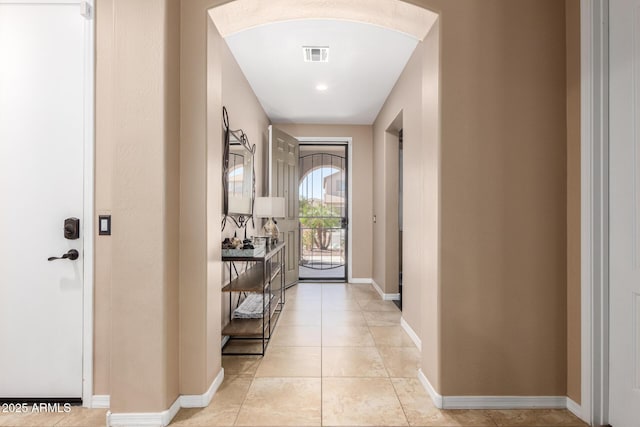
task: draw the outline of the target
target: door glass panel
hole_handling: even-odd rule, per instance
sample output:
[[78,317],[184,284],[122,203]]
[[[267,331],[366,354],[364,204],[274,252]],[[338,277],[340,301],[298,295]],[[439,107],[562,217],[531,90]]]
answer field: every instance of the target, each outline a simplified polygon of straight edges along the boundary
[[346,162],[346,145],[303,145],[300,151],[299,215],[301,232],[300,255],[300,279],[315,280],[321,279],[342,280],[346,279],[347,217],[347,194],[348,188]]

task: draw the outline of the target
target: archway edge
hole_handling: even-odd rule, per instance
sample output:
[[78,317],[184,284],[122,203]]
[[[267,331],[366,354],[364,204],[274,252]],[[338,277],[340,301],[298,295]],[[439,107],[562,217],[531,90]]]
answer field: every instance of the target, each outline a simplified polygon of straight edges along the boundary
[[312,19],[346,20],[374,25],[404,33],[417,40],[422,41],[437,18],[437,14],[423,7],[400,0],[271,0],[267,2],[260,0],[234,0],[210,9],[209,13],[222,37],[228,36],[251,28],[274,23],[297,20]]

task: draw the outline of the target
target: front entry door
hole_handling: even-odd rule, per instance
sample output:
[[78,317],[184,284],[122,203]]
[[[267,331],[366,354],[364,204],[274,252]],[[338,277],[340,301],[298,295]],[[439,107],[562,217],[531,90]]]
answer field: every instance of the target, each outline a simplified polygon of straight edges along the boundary
[[316,281],[325,280],[346,281],[348,218],[347,145],[339,144],[322,144],[306,143],[300,146],[300,163],[299,209],[301,236],[300,253],[300,280]]
[[[79,4],[8,2],[0,1],[0,398],[82,398],[83,270],[83,174],[84,90],[92,90],[84,87],[84,21]],[[80,239],[70,240],[63,237],[66,218],[79,218]],[[71,250],[78,250],[78,258],[47,261],[49,257],[66,255]]]
[[640,419],[640,0],[614,0],[609,2],[610,12],[610,217],[610,397],[610,424],[615,427],[637,426]]
[[285,197],[286,218],[277,220],[280,233],[286,243],[286,268],[285,281],[287,286],[298,281],[299,247],[300,234],[299,229],[298,206],[298,170],[299,144],[298,140],[273,126],[269,126],[269,195],[275,197]]

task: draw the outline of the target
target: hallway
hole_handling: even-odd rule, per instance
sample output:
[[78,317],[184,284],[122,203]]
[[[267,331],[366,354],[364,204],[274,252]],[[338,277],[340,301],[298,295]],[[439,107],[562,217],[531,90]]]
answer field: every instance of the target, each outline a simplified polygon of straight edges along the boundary
[[223,356],[225,379],[210,405],[203,409],[181,409],[171,425],[179,426],[488,426],[585,426],[582,422],[565,410],[485,411],[441,411],[434,407],[417,377],[420,353],[400,325],[401,313],[391,301],[382,301],[370,284],[298,284],[287,291],[286,305],[264,359],[254,356]]

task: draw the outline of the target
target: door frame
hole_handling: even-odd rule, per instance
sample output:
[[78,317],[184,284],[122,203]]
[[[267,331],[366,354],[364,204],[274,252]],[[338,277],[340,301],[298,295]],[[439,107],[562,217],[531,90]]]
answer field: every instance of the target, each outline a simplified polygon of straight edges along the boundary
[[84,251],[83,260],[83,374],[82,399],[84,407],[93,407],[93,368],[94,346],[94,235],[95,207],[94,201],[95,187],[95,49],[95,0],[75,1],[83,9],[84,23],[84,40],[85,58],[84,85],[86,89],[84,95],[84,177],[83,242]]
[[581,237],[581,405],[579,416],[592,425],[604,425],[608,423],[609,351],[609,272],[608,251],[609,237],[608,220],[609,205],[608,190],[609,152],[608,103],[609,98],[608,27],[608,0],[581,0]]
[[302,137],[294,136],[301,143],[305,143],[307,144],[315,142],[326,145],[342,145],[346,144],[347,148],[347,191],[348,195],[347,200],[347,217],[348,219],[347,246],[346,278],[348,283],[353,283],[352,254],[353,231],[352,228],[353,221],[352,220],[352,197],[353,193],[352,188],[353,182],[352,178],[353,160],[353,149],[352,145],[353,139],[352,137]]
[[[340,283],[343,279],[345,283],[349,283],[349,279],[351,254],[350,250],[351,242],[351,215],[350,217],[351,208],[350,204],[351,200],[351,196],[350,167],[351,163],[350,148],[349,144],[345,141],[336,141],[324,142],[316,140],[312,141],[302,141],[301,138],[295,138],[299,140],[300,145],[313,146],[320,146],[318,147],[335,145],[344,147],[344,153],[346,162],[347,196],[346,212],[347,224],[347,234],[345,242],[345,245],[347,249],[346,257],[346,261],[344,265],[344,274],[342,278],[322,278],[324,281]],[[303,281],[318,281],[318,280],[311,278],[304,278]],[[302,240],[300,240],[300,247],[302,247]],[[302,233],[300,238],[302,239]]]

